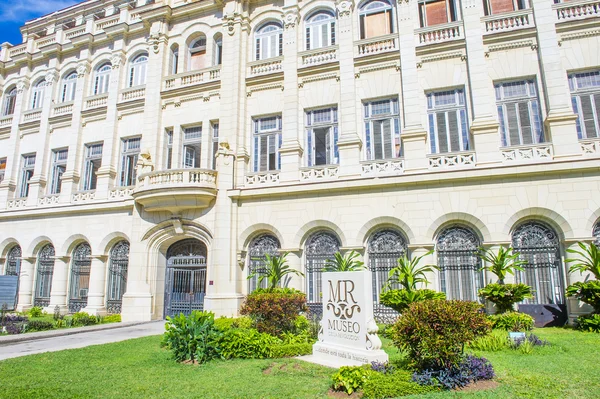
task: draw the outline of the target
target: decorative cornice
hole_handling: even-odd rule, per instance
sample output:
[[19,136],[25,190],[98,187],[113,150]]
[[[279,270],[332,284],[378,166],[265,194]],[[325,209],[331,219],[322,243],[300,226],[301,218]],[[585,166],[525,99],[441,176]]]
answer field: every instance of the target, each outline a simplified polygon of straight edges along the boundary
[[532,51],[537,49],[537,43],[532,40],[522,40],[520,41],[514,41],[506,43],[493,45],[488,45],[488,49],[485,53],[485,57],[489,57],[489,53],[498,51],[502,51],[512,49],[527,47],[531,47]]
[[600,29],[593,29],[595,30],[591,30],[573,33],[565,34],[561,35],[559,40],[557,45],[561,46],[563,41],[575,40],[576,39],[589,37],[600,36]]
[[29,88],[29,79],[25,77],[24,77],[17,82],[16,86],[17,90],[17,94],[22,94],[25,89]]
[[331,79],[336,79],[336,81],[339,81],[340,77],[337,73],[329,73],[327,74],[323,74],[311,76],[304,78],[298,85],[299,88],[302,88],[307,83],[326,80]]
[[461,51],[457,51],[455,52],[451,52],[445,53],[429,56],[420,57],[420,61],[417,62],[417,68],[421,68],[423,63],[432,62],[455,58],[460,58],[462,62],[466,60],[466,55]]
[[273,84],[269,84],[260,86],[256,86],[251,89],[247,91],[247,97],[251,97],[252,93],[254,92],[268,90],[276,89],[280,88],[283,92],[284,88],[283,83],[277,83]]
[[355,78],[360,78],[360,74],[371,72],[388,69],[395,69],[396,71],[400,71],[400,64],[397,62],[390,62],[388,63],[383,63],[381,64],[368,66],[359,68],[357,73],[355,73]]
[[57,79],[58,78],[58,74],[57,71],[53,70],[54,71],[48,71],[45,76],[44,78],[47,86],[51,86]]

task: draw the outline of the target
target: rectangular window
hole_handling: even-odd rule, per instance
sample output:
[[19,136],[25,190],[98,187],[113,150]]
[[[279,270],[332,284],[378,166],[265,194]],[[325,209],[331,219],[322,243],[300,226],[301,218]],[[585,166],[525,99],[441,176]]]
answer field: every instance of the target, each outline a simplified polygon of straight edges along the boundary
[[131,186],[135,185],[136,173],[136,165],[140,151],[141,137],[134,138],[122,139],[121,162],[121,169],[120,173],[119,186]]
[[365,134],[365,148],[367,160],[372,160],[392,158],[401,156],[400,124],[399,115],[399,106],[397,98],[387,99],[368,102],[363,104],[364,112]]
[[219,124],[219,122],[212,123],[212,169],[216,171],[216,155],[218,150],[219,134]]
[[457,0],[419,0],[419,15],[421,27],[425,27],[448,23],[458,20],[458,13],[456,4]]
[[573,109],[577,117],[577,130],[579,139],[594,138],[600,137],[600,70],[591,72],[577,73],[569,75],[569,82],[572,98]]
[[85,148],[84,171],[83,190],[95,190],[97,185],[97,174],[102,162],[102,156],[103,144],[101,143],[99,144],[88,144]]
[[25,198],[29,195],[30,180],[34,173],[36,154],[30,155],[22,155],[22,162],[21,177],[19,183],[18,196],[21,198]]
[[339,153],[337,145],[338,135],[338,120],[337,107],[325,108],[306,112],[306,145],[307,153],[306,166],[312,166],[335,164],[339,164]]
[[495,84],[495,91],[501,131],[502,146],[513,146],[534,144],[544,142],[544,135],[542,127],[539,103],[537,96],[535,81],[531,80],[500,83]]
[[7,159],[6,158],[2,158],[1,160],[0,158],[0,182],[1,184],[5,177],[5,172],[7,163]]
[[282,121],[281,116],[272,116],[270,117],[259,118],[253,120],[254,129],[253,146],[253,171],[258,172],[276,170],[280,170],[280,163],[279,148],[281,147],[282,135]]
[[172,168],[173,146],[173,129],[170,128],[165,130],[165,144],[166,142],[165,151],[165,169],[170,169]]
[[60,150],[53,150],[52,153],[51,178],[50,194],[58,194],[61,192],[62,176],[66,170],[68,153],[68,149],[62,149]]
[[183,131],[184,135],[183,140],[183,168],[200,168],[201,153],[202,126],[197,126],[193,127],[184,128]]
[[468,125],[465,102],[464,89],[457,89],[448,91],[436,92],[427,94],[429,137],[431,149],[431,153],[445,153],[467,151],[470,149],[467,125]]

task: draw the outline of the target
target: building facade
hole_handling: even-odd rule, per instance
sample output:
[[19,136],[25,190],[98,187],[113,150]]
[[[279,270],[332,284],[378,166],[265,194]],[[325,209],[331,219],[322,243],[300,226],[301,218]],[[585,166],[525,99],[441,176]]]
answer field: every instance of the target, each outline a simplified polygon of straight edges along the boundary
[[439,265],[429,287],[446,292],[448,297],[478,301],[476,291],[493,277],[482,272],[475,250],[512,244],[528,263],[514,278],[533,286],[536,296],[521,307],[534,313],[552,308],[563,315],[586,311],[563,296],[566,285],[587,276],[569,275],[565,251],[579,241],[600,240],[600,4],[594,0],[554,3],[548,0],[364,0],[257,1],[193,0],[132,1],[90,0],[24,24],[22,45],[2,44],[0,59],[0,272],[19,275],[18,310],[36,305],[65,312],[120,313],[125,321],[158,319],[182,311],[205,308],[224,315],[236,315],[244,295],[258,286],[257,278],[246,278],[264,267],[265,255],[289,251],[288,263],[305,274],[288,283],[306,292],[309,305],[317,309],[321,300],[321,268],[334,252],[358,251],[374,275],[375,302],[389,270],[400,255],[425,256],[424,263]]

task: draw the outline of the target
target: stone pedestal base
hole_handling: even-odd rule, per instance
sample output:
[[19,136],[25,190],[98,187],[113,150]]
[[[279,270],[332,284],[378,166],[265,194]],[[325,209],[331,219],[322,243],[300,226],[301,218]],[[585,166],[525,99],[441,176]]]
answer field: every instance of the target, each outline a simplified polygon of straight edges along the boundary
[[227,317],[234,317],[238,316],[239,309],[243,301],[244,297],[243,295],[235,294],[222,294],[220,295],[207,295],[204,300],[204,310],[213,312],[216,317],[224,316]]
[[122,300],[122,311],[121,316],[123,322],[146,321],[152,320],[152,295],[148,293],[124,293]]
[[344,366],[358,366],[376,361],[379,362],[387,362],[389,359],[387,354],[382,350],[376,350],[372,351],[356,349],[343,346],[333,345],[335,344],[317,342],[313,347],[313,355],[300,357],[299,359],[318,364],[330,367],[337,368]]

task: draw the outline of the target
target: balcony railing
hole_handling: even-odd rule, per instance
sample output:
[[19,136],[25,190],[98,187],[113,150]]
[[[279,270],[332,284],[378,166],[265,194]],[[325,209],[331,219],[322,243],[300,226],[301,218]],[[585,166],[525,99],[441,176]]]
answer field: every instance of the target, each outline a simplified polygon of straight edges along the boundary
[[499,15],[492,15],[481,18],[482,21],[485,25],[485,30],[486,34],[489,34],[505,32],[534,27],[535,25],[531,8],[525,10],[520,10],[512,12],[497,14]]
[[113,189],[109,190],[108,197],[110,199],[131,199],[132,194],[134,190],[134,186],[128,186],[124,187],[117,187]]
[[30,110],[32,111],[27,111],[23,116],[23,122],[32,122],[40,119],[42,114],[42,110]]
[[464,30],[462,21],[456,21],[450,23],[431,26],[415,30],[415,32],[418,37],[418,42],[420,46],[425,45],[441,43],[456,40],[464,39]]
[[7,203],[7,209],[17,209],[26,207],[27,203],[27,198],[18,198],[20,199],[9,200]]
[[206,184],[214,186],[216,183],[217,172],[213,170],[197,169],[171,169],[173,170],[158,171],[140,175],[136,188],[153,188],[153,186],[160,186],[196,184]]
[[336,61],[338,56],[338,46],[331,46],[327,47],[305,51],[299,53],[301,67],[307,67],[315,65],[323,64]]
[[69,102],[67,103],[60,104],[53,106],[52,113],[53,116],[57,116],[67,114],[71,114],[73,111],[74,102]]
[[355,42],[355,46],[357,50],[357,56],[365,56],[398,50],[398,34],[388,34],[390,35],[381,36],[362,40]]
[[0,118],[0,127],[4,127],[9,126],[12,124],[13,116],[11,115],[8,116]]
[[10,58],[14,58],[14,57],[25,53],[27,48],[27,46],[26,44],[22,44],[18,46],[16,46],[14,47],[9,50],[9,54]]
[[323,165],[325,166],[306,167],[300,169],[300,180],[305,181],[313,181],[333,179],[337,179],[338,177],[339,167],[336,165]]
[[389,160],[383,160],[367,161],[361,162],[362,174],[364,176],[396,175],[404,173],[404,159],[391,159]]
[[55,35],[51,35],[53,36],[46,37],[39,39],[36,41],[36,45],[37,49],[41,49],[43,47],[56,43],[56,37]]
[[132,88],[126,89],[121,91],[121,100],[122,102],[135,100],[141,98],[145,97],[145,86],[138,86]]
[[95,22],[95,27],[94,31],[96,32],[100,32],[104,30],[106,28],[115,25],[119,23],[120,15],[115,15],[117,16],[113,16],[99,20]]
[[600,17],[600,0],[575,0],[553,5],[553,8],[556,10],[558,22],[563,22],[591,18],[596,17]]
[[249,65],[249,76],[254,76],[275,73],[283,71],[283,57],[276,57],[268,59],[250,62]]
[[109,94],[101,94],[99,95],[93,96],[86,99],[85,104],[85,108],[86,110],[105,106],[107,105],[108,95]]
[[80,203],[89,202],[95,200],[95,191],[82,191],[72,194],[71,202],[74,203]]
[[219,80],[220,78],[220,66],[212,67],[196,71],[192,71],[167,77],[164,81],[164,89],[167,90],[183,87],[190,86],[201,83]]
[[537,160],[553,160],[553,151],[551,143],[541,143],[543,144],[538,144],[501,148],[502,157],[504,162],[534,161]]
[[43,206],[58,204],[59,202],[59,195],[57,194],[52,194],[54,195],[50,195],[42,197],[38,199],[38,205]]
[[600,154],[600,139],[598,138],[592,139],[594,138],[590,139],[583,139],[579,141],[583,155],[590,156],[590,155],[595,156],[599,156]]
[[459,167],[470,167],[475,166],[476,161],[474,152],[458,152],[456,153],[434,154],[428,155],[429,164],[429,168],[434,170],[443,169],[447,169]]
[[86,27],[85,25],[81,25],[65,31],[65,38],[69,40],[75,37],[80,36],[86,33]]
[[245,176],[245,186],[262,186],[275,185],[279,183],[279,172],[263,172],[259,173],[255,173],[251,174]]

